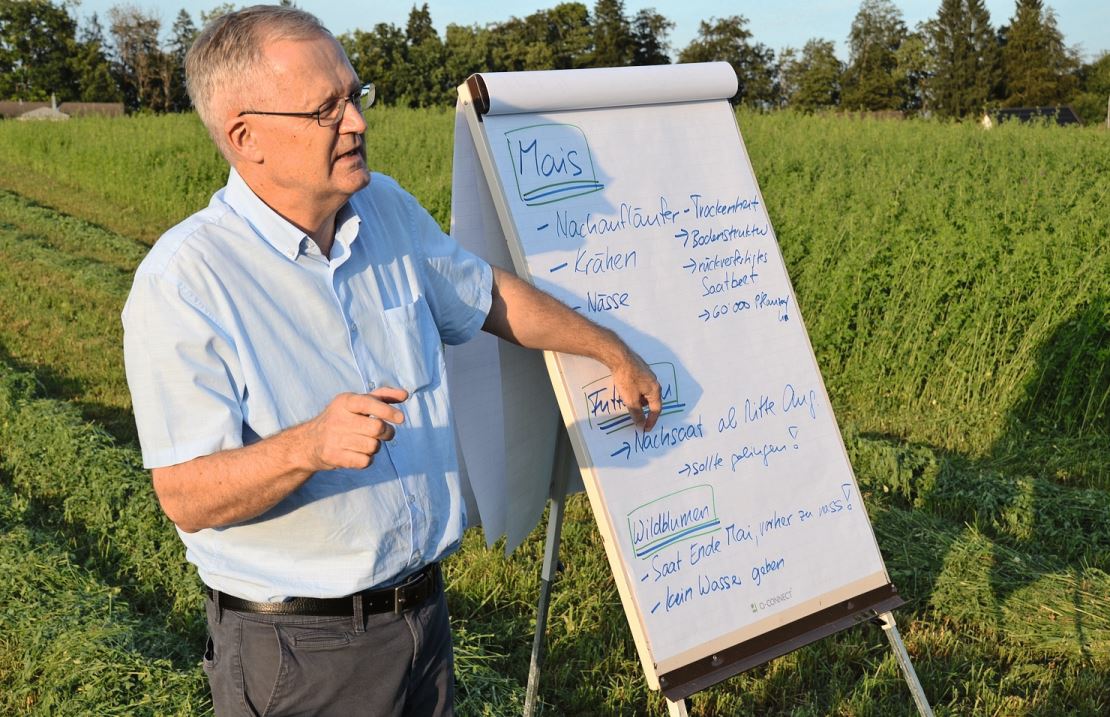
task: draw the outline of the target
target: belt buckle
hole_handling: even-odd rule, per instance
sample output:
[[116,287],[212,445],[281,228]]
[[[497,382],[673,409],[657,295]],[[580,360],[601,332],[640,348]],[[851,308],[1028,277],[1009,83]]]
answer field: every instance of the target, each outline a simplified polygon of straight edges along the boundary
[[419,573],[416,573],[397,586],[393,587],[393,611],[395,615],[399,615],[404,609],[405,604],[407,601],[402,591],[409,589],[418,584],[420,580],[423,576]]
[[412,575],[409,579],[393,588],[393,613],[399,615],[405,608],[407,600],[402,591],[414,590],[433,577],[427,566],[420,571]]
[[403,604],[406,600],[402,595],[401,590],[405,585],[400,585],[393,588],[393,611],[395,615],[400,615],[403,610]]

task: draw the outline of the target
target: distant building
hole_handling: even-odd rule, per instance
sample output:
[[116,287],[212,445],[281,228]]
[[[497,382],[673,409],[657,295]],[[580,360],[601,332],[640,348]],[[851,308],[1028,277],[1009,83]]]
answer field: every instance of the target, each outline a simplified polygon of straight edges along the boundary
[[44,108],[50,108],[51,104],[47,102],[0,101],[0,117],[7,119],[13,119],[33,110]]
[[[60,112],[73,117],[92,116],[124,116],[124,103],[63,102],[56,109]],[[0,118],[9,119],[14,119],[33,111],[43,109],[52,110],[52,103],[46,102],[0,101]]]
[[1025,123],[1037,121],[1052,122],[1060,126],[1071,125],[1081,125],[1082,123],[1075,111],[1069,106],[1062,106],[1058,107],[1043,107],[1009,108],[993,110],[985,114],[979,123],[988,129],[1002,122],[1015,121]]
[[18,121],[36,121],[40,120],[53,121],[63,121],[69,119],[69,115],[61,112],[53,107],[42,107],[26,112],[16,118]]
[[62,112],[72,117],[97,116],[102,116],[119,117],[125,114],[124,106],[123,102],[117,103],[87,102],[64,102],[59,105],[58,109]]

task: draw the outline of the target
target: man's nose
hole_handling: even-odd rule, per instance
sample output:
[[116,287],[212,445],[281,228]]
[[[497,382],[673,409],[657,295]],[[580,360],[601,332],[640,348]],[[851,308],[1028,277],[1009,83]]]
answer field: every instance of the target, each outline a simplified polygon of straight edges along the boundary
[[355,133],[362,134],[367,128],[367,124],[358,103],[352,103],[348,102],[344,108],[344,112],[339,127],[339,133]]

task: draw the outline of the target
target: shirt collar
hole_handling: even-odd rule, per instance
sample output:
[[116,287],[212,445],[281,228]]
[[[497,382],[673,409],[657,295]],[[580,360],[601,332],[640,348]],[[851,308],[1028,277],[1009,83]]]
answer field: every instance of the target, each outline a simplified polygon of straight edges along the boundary
[[282,217],[257,196],[233,167],[230,172],[224,196],[225,203],[250,224],[256,233],[289,259],[295,260],[303,248],[303,242],[309,238],[303,231]]
[[[282,254],[294,261],[307,250],[309,245],[316,246],[311,238],[304,232],[280,215],[259,198],[233,167],[230,172],[223,198],[225,203],[238,215],[247,221],[256,233]],[[336,259],[335,245],[341,245],[346,250],[357,240],[361,219],[349,201],[342,206],[336,215],[335,236],[331,256]]]
[[334,245],[340,245],[349,250],[351,246],[358,237],[361,222],[361,218],[352,205],[351,199],[341,207],[336,216],[335,233],[332,255],[335,256]]

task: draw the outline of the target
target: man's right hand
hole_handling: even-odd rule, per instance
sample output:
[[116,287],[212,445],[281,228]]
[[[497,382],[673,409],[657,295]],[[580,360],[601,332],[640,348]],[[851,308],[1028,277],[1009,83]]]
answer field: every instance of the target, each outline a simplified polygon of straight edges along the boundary
[[315,418],[245,447],[223,450],[175,465],[152,469],[155,490],[167,516],[185,532],[229,525],[252,519],[273,507],[318,471],[339,468],[361,469],[369,466],[382,443],[395,437],[395,426],[403,422],[405,416],[393,405],[408,399],[409,393],[403,389],[384,387],[367,394],[340,394]]
[[405,401],[409,395],[403,388],[381,387],[367,394],[344,393],[336,396],[322,412],[303,426],[308,438],[309,461],[313,471],[341,468],[360,469],[368,467],[384,441],[390,441],[396,434],[395,426],[404,422],[404,414],[393,405]]

